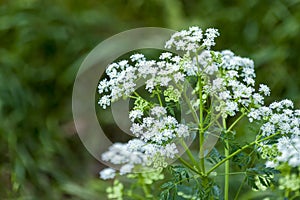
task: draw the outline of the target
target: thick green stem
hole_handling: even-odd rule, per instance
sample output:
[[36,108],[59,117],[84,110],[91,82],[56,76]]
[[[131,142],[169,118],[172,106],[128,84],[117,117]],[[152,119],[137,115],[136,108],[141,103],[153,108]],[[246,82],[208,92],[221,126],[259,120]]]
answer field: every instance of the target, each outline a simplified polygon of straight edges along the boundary
[[159,99],[160,106],[163,106],[163,104],[159,93],[157,93],[158,101]]
[[144,179],[142,175],[140,174],[139,173],[139,178],[142,183],[141,186],[142,184],[142,188],[144,193],[146,197],[148,197],[152,196],[150,192],[149,191],[148,187],[147,186],[144,182]]
[[203,101],[202,92],[201,75],[198,80],[199,98],[200,102],[199,109],[199,118],[200,116],[199,123],[199,147],[200,167],[201,171],[205,174],[205,166],[204,151],[203,147],[204,141],[203,121]]
[[[224,196],[224,200],[228,200],[229,198],[229,182],[230,174],[229,176],[230,170],[230,164],[229,159],[225,161],[225,176],[224,181],[225,179]],[[229,157],[229,141],[225,135],[225,144],[224,150],[225,152],[225,158]],[[223,120],[223,127],[225,131],[225,134],[227,133],[226,119],[224,117]]]
[[146,185],[144,184],[143,183],[142,187],[146,197],[152,197],[152,196],[149,191]]

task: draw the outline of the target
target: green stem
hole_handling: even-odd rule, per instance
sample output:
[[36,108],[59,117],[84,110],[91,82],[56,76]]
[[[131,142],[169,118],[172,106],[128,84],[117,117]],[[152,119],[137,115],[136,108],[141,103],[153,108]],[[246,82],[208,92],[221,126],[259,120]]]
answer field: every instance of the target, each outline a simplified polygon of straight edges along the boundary
[[278,132],[274,134],[264,138],[260,140],[256,140],[242,147],[231,154],[230,155],[219,162],[206,173],[206,175],[208,175],[221,165],[225,162],[230,159],[234,156],[246,149],[253,145],[264,141],[270,139],[275,136],[281,133],[279,132]]
[[[247,172],[230,172],[229,175],[239,175],[244,174]],[[226,175],[224,173],[218,173],[217,176],[219,176]]]
[[[229,177],[230,169],[230,164],[229,159],[225,161],[225,176],[224,181],[225,179],[224,196],[224,200],[228,200],[229,198],[229,181],[230,175]],[[225,139],[225,145],[224,149],[225,153],[225,158],[229,157],[229,141],[226,137]],[[227,132],[226,120],[224,117],[223,120],[223,127],[225,131],[225,135]]]
[[146,184],[144,183],[144,179],[140,173],[139,177],[142,182],[142,188],[146,197],[150,197],[151,195],[148,189]]
[[148,197],[152,196],[149,191],[146,185],[144,184],[143,183],[142,187],[146,197]]
[[188,106],[191,110],[192,115],[194,120],[195,120],[196,123],[199,123],[199,120],[197,115],[193,107],[190,102],[190,101],[187,96],[185,92],[183,92],[183,94],[184,98],[188,105]]
[[133,99],[137,99],[137,97],[130,95],[129,97]]
[[201,176],[203,175],[198,171],[186,161],[180,157],[177,157],[177,158],[180,162],[191,170],[195,172],[197,174]]
[[239,187],[234,199],[234,200],[238,200],[238,197],[244,184],[246,180],[246,176],[245,176],[240,186]]
[[294,200],[295,198],[300,197],[300,192],[298,191],[294,193],[296,194],[294,196],[290,198],[290,200]]
[[203,123],[203,101],[202,92],[201,75],[198,80],[199,96],[200,103],[199,108],[199,118],[200,116],[199,125],[199,145],[200,163],[200,167],[201,171],[205,174],[205,168],[204,151],[203,146],[204,142],[204,138]]
[[241,119],[245,116],[245,113],[244,113],[238,117],[231,125],[227,130],[228,133]]
[[162,105],[163,107],[163,104],[159,93],[158,92],[156,93],[161,107]]
[[189,158],[192,162],[195,167],[196,165],[197,170],[198,168],[199,170],[197,162],[192,154],[190,150],[186,144],[184,140],[181,140],[181,143],[185,150]]
[[289,196],[289,192],[290,193],[289,189],[286,189],[285,192],[285,196],[284,194],[285,198],[287,198],[288,200]]
[[221,113],[220,113],[214,117],[210,122],[208,125],[203,128],[203,131],[206,131],[209,127],[210,129],[211,125],[215,123],[216,121],[217,123],[217,121],[221,115]]

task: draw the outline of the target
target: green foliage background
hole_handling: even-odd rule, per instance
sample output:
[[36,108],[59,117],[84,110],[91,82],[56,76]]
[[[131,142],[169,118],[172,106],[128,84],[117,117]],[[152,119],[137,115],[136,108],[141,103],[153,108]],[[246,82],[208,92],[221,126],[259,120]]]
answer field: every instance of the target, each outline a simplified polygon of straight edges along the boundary
[[217,41],[217,49],[231,49],[238,55],[250,57],[255,60],[258,81],[269,85],[273,91],[269,101],[284,98],[290,98],[295,101],[296,106],[300,108],[300,55],[300,0],[271,0],[231,1],[212,0],[208,1],[186,0],[99,0],[55,0],[51,1],[41,0],[0,0],[0,156],[0,199],[50,199],[104,199],[103,194],[106,184],[98,179],[98,172],[101,168],[100,164],[88,154],[77,136],[72,122],[71,103],[72,86],[76,73],[83,58],[102,40],[127,29],[146,26],[164,27],[179,30],[194,25],[204,28],[215,27],[220,30],[221,36]]

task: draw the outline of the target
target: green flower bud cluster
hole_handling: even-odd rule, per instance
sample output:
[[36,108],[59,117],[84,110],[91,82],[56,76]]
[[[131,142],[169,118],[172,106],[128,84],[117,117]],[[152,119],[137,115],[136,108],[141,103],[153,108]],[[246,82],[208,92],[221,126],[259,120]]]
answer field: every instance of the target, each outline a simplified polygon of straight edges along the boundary
[[148,185],[154,184],[152,183],[155,181],[162,180],[164,179],[164,175],[162,174],[162,170],[160,169],[161,170],[152,171],[147,173],[143,173],[142,175],[144,179],[144,183]]
[[106,190],[106,191],[108,195],[106,196],[110,199],[123,200],[123,191],[124,187],[122,183],[121,183],[117,180],[115,180],[112,187],[108,187]]
[[284,177],[279,179],[279,189],[284,190],[295,191],[299,191],[300,189],[300,176],[296,174],[290,174],[292,175],[287,175]]
[[134,108],[132,109],[136,110],[140,110],[143,111],[147,108],[149,107],[149,102],[148,102],[142,98],[141,97],[137,97],[137,98],[134,102]]
[[261,146],[261,154],[262,152],[261,157],[264,159],[268,159],[266,158],[271,159],[277,157],[279,154],[277,147],[274,143],[271,147],[271,145],[267,145]]
[[151,164],[152,164],[154,169],[156,169],[160,170],[167,167],[168,165],[168,164],[165,160],[165,158],[158,153],[154,156],[153,161]]
[[172,85],[168,87],[167,90],[164,91],[165,101],[168,102],[172,101],[177,102],[178,102],[181,95],[178,89],[174,89],[174,88]]

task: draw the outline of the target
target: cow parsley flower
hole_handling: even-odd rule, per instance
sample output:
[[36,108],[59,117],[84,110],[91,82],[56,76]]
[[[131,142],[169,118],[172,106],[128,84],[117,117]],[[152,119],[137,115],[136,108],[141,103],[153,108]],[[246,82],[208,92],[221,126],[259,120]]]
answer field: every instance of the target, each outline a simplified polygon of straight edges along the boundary
[[215,41],[214,41],[216,37],[218,37],[220,35],[217,29],[211,28],[210,28],[206,30],[205,34],[206,38],[204,39],[203,40],[203,46],[205,46],[209,51],[211,47],[214,46],[215,46]]
[[120,169],[120,175],[122,175],[126,174],[131,173],[133,168],[134,168],[134,165],[132,164],[125,164],[127,165],[123,165]]
[[101,179],[105,180],[109,179],[113,179],[115,177],[116,173],[116,172],[115,170],[110,168],[107,168],[103,170],[99,173]]
[[300,166],[300,137],[298,136],[294,136],[290,138],[284,137],[278,139],[277,147],[280,154],[276,159],[279,162],[287,162],[290,166],[295,167],[296,167]]
[[[184,53],[180,56],[164,51],[157,60],[147,60],[143,54],[138,53],[131,56],[129,60],[123,60],[110,64],[106,70],[107,77],[99,82],[98,89],[100,96],[98,103],[104,109],[120,98],[132,98],[134,106],[129,113],[129,117],[132,123],[130,129],[134,137],[126,143],[115,143],[101,156],[102,160],[118,166],[120,175],[130,174],[140,170],[152,168],[161,169],[167,167],[167,161],[177,158],[179,151],[185,146],[183,142],[191,137],[191,131],[199,130],[199,140],[201,145],[201,136],[205,138],[210,133],[209,128],[213,126],[210,120],[221,126],[218,122],[219,118],[223,118],[226,126],[226,119],[232,117],[236,120],[227,127],[231,130],[240,119],[247,115],[250,122],[260,126],[257,131],[256,141],[244,146],[245,149],[254,144],[257,151],[261,153],[261,158],[266,159],[266,166],[275,168],[281,165],[292,167],[300,167],[300,110],[295,110],[292,101],[286,99],[278,102],[273,102],[268,107],[264,105],[265,97],[270,96],[270,88],[263,84],[256,85],[255,79],[256,77],[253,60],[239,56],[229,50],[219,51],[210,50],[215,44],[215,39],[220,35],[217,29],[210,28],[202,31],[199,27],[191,27],[187,30],[182,30],[172,35],[164,46],[169,49],[174,48]],[[183,120],[177,121],[177,110],[182,102],[188,103],[189,112],[181,112],[180,115],[188,115],[194,120],[190,122]],[[188,156],[193,164],[182,162],[194,172],[201,174],[205,174],[188,151]],[[144,89],[149,92],[149,101],[140,96],[136,90],[140,80],[145,81]],[[100,178],[105,179],[113,179],[118,171],[108,168],[100,172]],[[256,180],[263,180],[257,176]],[[208,176],[211,171],[207,170]],[[190,84],[193,88],[189,89]]]
[[256,109],[251,109],[248,115],[250,122],[254,120],[259,120],[264,122],[259,130],[261,130],[260,135],[266,137],[276,134],[280,134],[282,136],[276,140],[278,141],[272,141],[272,144],[265,143],[261,143],[262,149],[272,149],[276,148],[276,154],[272,153],[269,157],[271,160],[271,162],[267,162],[267,165],[275,167],[282,163],[286,163],[291,166],[294,167],[300,166],[300,135],[299,137],[300,129],[300,120],[297,109],[294,111],[288,108],[293,108],[293,103],[289,100],[283,100],[279,102],[275,102],[271,103],[268,107],[264,106]]
[[133,123],[136,119],[140,119],[143,115],[143,112],[140,110],[132,110],[131,112],[130,110],[129,117]]
[[263,84],[260,84],[259,87],[259,92],[261,92],[266,96],[270,96],[270,91],[269,87]]
[[198,27],[191,27],[187,30],[183,30],[176,33],[172,35],[170,40],[167,41],[165,47],[171,49],[169,48],[175,47],[177,51],[178,50],[189,51],[196,52],[197,49],[202,48],[200,47],[205,48],[209,50],[211,47],[215,45],[215,38],[219,36],[220,35],[217,29],[210,28],[205,31],[204,35],[203,36],[203,31]]

